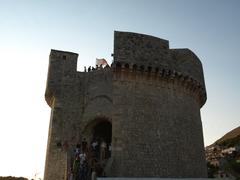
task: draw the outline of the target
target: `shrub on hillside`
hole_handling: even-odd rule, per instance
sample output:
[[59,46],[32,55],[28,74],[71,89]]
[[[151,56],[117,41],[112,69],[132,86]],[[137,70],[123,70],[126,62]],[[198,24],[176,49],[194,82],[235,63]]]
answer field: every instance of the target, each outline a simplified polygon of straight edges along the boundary
[[1,177],[0,175],[0,180],[29,180],[27,178],[21,177],[11,177],[13,176]]

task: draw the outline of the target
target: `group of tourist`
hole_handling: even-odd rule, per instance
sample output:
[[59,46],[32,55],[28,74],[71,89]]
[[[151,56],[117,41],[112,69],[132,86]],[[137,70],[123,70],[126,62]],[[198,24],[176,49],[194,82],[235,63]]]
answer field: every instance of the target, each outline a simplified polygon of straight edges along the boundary
[[92,141],[89,145],[85,138],[84,138],[81,143],[82,144],[77,144],[75,149],[74,152],[74,157],[71,169],[70,168],[69,180],[89,180],[93,172],[94,173],[98,176],[104,176],[104,173],[103,168],[105,160],[109,158],[111,155],[111,144],[106,143],[106,141],[102,138],[97,138]]
[[85,65],[84,67],[84,72],[88,72],[97,70],[111,67],[109,65],[103,66],[102,64],[100,65],[96,65],[96,67],[91,66],[90,65],[87,69]]

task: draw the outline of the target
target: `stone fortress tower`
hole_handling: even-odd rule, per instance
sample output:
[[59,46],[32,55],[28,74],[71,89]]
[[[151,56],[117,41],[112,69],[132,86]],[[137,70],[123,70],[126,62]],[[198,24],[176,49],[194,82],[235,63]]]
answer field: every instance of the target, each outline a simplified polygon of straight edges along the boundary
[[151,177],[174,178],[207,177],[200,110],[206,101],[206,93],[202,67],[201,63],[197,56],[189,49],[169,49],[169,41],[151,36],[135,33],[114,31],[114,46],[113,61],[110,67],[100,68],[96,70],[87,72],[76,72],[78,54],[70,52],[50,50],[48,77],[45,98],[52,110],[51,112],[44,180],[66,180],[72,161],[73,152],[76,144],[86,138],[89,143],[97,136],[104,138],[107,143],[112,145],[111,157],[107,159],[104,167],[106,176],[117,177]]

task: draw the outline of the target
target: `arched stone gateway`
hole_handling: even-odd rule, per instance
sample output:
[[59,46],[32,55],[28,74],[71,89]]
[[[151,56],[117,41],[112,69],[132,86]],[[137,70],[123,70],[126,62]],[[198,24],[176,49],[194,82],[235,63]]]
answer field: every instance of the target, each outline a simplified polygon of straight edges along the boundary
[[93,130],[93,140],[96,139],[103,139],[107,144],[111,144],[112,138],[112,125],[111,123],[107,121],[102,121],[104,122],[101,122],[95,125],[94,129]]
[[85,137],[89,146],[95,139],[106,141],[107,146],[112,145],[111,157],[105,162],[105,169],[107,176],[118,177],[151,177],[174,178],[202,178],[207,176],[204,149],[200,109],[205,103],[207,98],[201,61],[190,49],[171,49],[167,40],[141,34],[126,32],[114,32],[114,44],[113,61],[111,65],[104,68],[89,68],[88,72],[76,72],[78,54],[70,52],[51,50],[49,61],[49,67],[47,85],[45,95],[46,101],[52,109],[49,131],[44,180],[66,180],[69,172],[69,154]]
[[[111,157],[112,134],[112,125],[111,120],[105,117],[96,117],[87,124],[83,129],[82,133],[80,133],[80,138],[82,143],[87,141],[87,150],[83,150],[83,144],[78,144],[82,147],[80,147],[81,151],[79,154],[84,153],[86,154],[88,167],[88,179],[89,179],[92,172],[95,171],[97,176],[102,176],[106,175],[106,173],[105,168],[109,161],[108,161]],[[74,163],[75,161],[73,157],[72,160],[68,167],[68,169],[74,168]],[[74,155],[76,159],[76,154],[74,154]]]
[[98,140],[103,139],[105,140],[107,144],[111,144],[112,140],[112,125],[111,120],[105,117],[96,117],[85,126],[81,134],[79,135],[83,138],[86,138],[88,142],[92,142],[93,140],[100,139]]

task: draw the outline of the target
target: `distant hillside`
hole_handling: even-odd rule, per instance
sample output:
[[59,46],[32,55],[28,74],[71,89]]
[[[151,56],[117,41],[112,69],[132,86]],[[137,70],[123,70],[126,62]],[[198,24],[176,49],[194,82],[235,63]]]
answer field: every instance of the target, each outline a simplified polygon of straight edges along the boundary
[[4,177],[0,176],[0,180],[29,180],[27,178],[19,177],[14,177],[10,176]]
[[208,177],[224,178],[234,178],[234,177],[240,180],[240,127],[237,127],[226,134],[214,143],[211,145],[206,147],[205,152],[208,169]]
[[240,126],[232,130],[226,134],[214,143],[215,144],[221,144],[228,140],[232,139],[236,139],[236,138],[240,137]]

